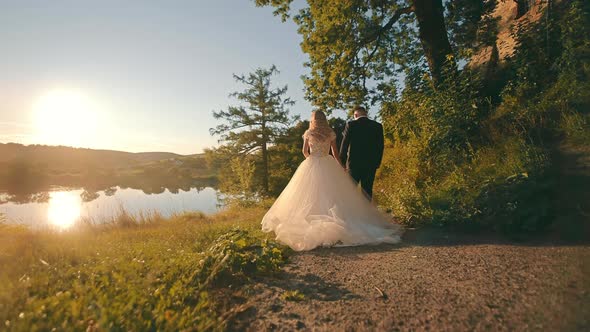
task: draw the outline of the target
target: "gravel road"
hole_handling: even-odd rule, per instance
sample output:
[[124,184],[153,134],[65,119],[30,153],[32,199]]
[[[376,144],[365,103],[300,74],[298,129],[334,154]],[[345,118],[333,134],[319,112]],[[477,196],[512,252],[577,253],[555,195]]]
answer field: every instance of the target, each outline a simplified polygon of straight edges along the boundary
[[[519,243],[433,231],[424,230],[406,234],[402,245],[388,245],[341,248],[328,248],[295,254],[280,277],[261,280],[250,292],[252,306],[234,321],[231,329],[258,331],[289,331],[293,330],[324,331],[386,331],[409,330],[458,331],[503,330],[526,331],[590,331],[590,244]],[[285,300],[285,291],[298,291],[305,296],[301,301]]]

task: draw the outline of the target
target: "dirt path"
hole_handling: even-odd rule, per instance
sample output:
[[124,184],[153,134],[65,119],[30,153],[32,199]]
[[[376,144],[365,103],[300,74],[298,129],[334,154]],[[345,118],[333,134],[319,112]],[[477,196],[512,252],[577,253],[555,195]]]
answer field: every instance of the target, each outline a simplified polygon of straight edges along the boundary
[[[551,238],[535,243],[516,243],[485,236],[461,235],[437,229],[424,229],[407,233],[401,246],[388,246],[321,249],[295,255],[280,277],[260,281],[250,292],[251,308],[240,315],[230,328],[253,331],[281,331],[302,330],[325,331],[393,331],[397,330],[470,331],[474,330],[555,331],[590,331],[590,215],[585,214],[590,212],[590,150],[559,148],[555,159],[555,192],[553,200],[558,212]],[[286,300],[283,295],[288,291],[299,291],[305,298],[299,302]]]
[[553,169],[555,181],[555,187],[553,201],[558,212],[555,217],[553,232],[560,235],[560,237],[575,241],[578,240],[584,240],[590,238],[590,146],[581,147],[581,146],[562,145],[555,149],[552,156],[554,166]]
[[[564,246],[524,245],[452,238],[451,234],[422,234],[409,234],[403,246],[388,246],[323,249],[295,255],[281,277],[261,281],[254,289],[253,307],[241,315],[233,328],[254,331],[267,330],[271,331],[308,330],[322,331],[407,330],[463,331],[468,330],[525,330],[564,331],[590,330],[590,245]],[[289,301],[282,298],[285,291],[300,291],[306,297],[301,302]],[[433,243],[432,236],[440,239]]]

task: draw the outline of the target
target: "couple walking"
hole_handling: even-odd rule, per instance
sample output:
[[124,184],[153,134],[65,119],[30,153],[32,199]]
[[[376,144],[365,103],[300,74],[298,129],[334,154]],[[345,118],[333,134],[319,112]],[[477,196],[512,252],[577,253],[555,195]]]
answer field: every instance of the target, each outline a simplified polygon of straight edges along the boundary
[[[310,250],[320,246],[348,246],[384,243],[396,243],[400,241],[401,227],[389,221],[390,218],[378,210],[370,201],[375,173],[381,162],[384,147],[382,126],[375,121],[368,119],[366,109],[357,106],[354,110],[354,119],[346,124],[340,149],[336,146],[336,134],[330,126],[324,113],[320,111],[313,111],[309,129],[303,135],[303,153],[306,158],[300,165],[288,184],[264,217],[262,221],[262,229],[266,232],[274,231],[277,240],[297,251]],[[359,182],[363,191],[358,190]]]

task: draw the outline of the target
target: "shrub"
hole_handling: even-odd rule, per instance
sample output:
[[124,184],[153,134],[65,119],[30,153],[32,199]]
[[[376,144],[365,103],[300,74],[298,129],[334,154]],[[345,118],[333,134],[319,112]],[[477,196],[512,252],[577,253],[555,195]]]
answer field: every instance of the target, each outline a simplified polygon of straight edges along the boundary
[[383,164],[378,174],[376,194],[378,201],[407,224],[433,223],[440,225],[455,223],[486,226],[511,233],[528,232],[541,230],[549,224],[553,213],[549,194],[553,183],[548,171],[551,166],[550,151],[557,148],[563,138],[572,144],[590,144],[590,64],[590,2],[574,1],[557,7],[543,19],[533,24],[525,22],[515,32],[517,47],[514,54],[502,68],[498,81],[505,85],[499,96],[483,97],[479,78],[466,67],[457,73],[447,73],[447,80],[435,89],[425,80],[407,86],[397,99],[383,103],[381,113],[388,138],[391,142],[386,149]]
[[267,240],[260,240],[250,235],[246,231],[238,229],[233,229],[219,237],[205,253],[206,256],[200,263],[202,267],[198,276],[202,287],[206,287],[211,285],[220,286],[224,286],[241,282],[253,276],[262,274],[271,275],[280,271],[280,267],[285,263],[287,258],[285,248]]

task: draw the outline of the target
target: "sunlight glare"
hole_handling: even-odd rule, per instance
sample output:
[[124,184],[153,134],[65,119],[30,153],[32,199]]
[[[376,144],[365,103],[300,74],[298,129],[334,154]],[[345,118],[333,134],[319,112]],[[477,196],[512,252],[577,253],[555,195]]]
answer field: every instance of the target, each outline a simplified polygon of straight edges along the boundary
[[36,133],[41,144],[54,145],[79,146],[86,146],[95,140],[95,132],[97,125],[97,110],[93,103],[89,98],[82,94],[73,90],[54,90],[42,96],[33,106],[34,120],[36,124]]
[[48,219],[49,223],[62,229],[66,229],[70,227],[80,218],[81,212],[81,203],[82,205],[81,197],[74,192],[51,192],[50,196],[48,212]]

